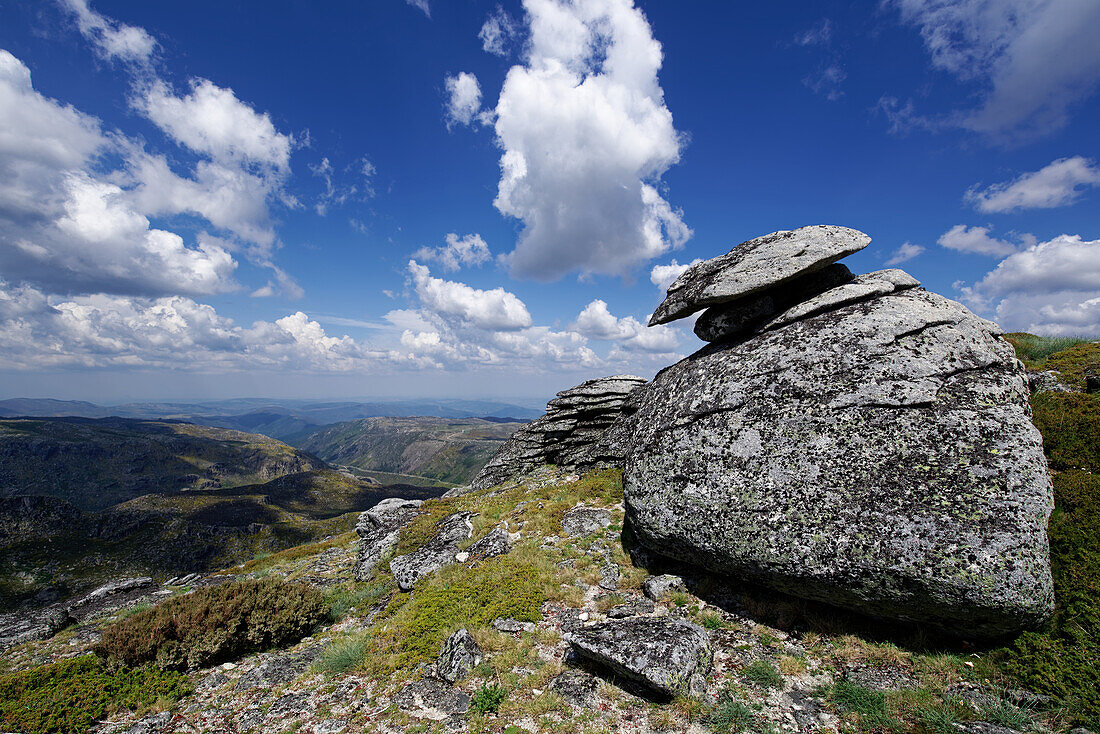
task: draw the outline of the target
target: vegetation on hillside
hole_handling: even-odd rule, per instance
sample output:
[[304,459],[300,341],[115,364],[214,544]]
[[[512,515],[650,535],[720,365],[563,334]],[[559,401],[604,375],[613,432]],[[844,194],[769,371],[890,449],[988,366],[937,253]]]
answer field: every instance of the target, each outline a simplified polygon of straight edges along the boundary
[[305,436],[293,439],[295,445],[331,463],[363,470],[412,474],[455,484],[466,483],[472,479],[504,441],[523,424],[516,422],[501,422],[478,419],[454,419],[427,417],[394,418],[382,417],[357,420],[325,427]]
[[308,585],[288,583],[280,579],[266,578],[259,580],[232,582],[198,590],[190,594],[174,597],[146,610],[122,619],[104,630],[94,652],[107,660],[131,666],[152,663],[164,670],[196,669],[297,641],[328,617],[328,607],[322,594]]

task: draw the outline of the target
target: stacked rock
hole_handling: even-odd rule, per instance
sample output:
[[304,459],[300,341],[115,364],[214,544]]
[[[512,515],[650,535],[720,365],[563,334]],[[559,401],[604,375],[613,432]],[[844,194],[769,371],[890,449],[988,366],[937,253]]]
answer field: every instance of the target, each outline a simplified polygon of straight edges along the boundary
[[650,324],[666,323],[704,309],[695,331],[711,344],[662,372],[631,398],[638,411],[630,419],[630,449],[623,465],[627,517],[639,541],[650,550],[716,572],[873,615],[930,623],[967,635],[1001,635],[1037,625],[1052,611],[1053,599],[1046,525],[1052,506],[1051,486],[1039,434],[1031,422],[1025,371],[997,326],[954,302],[928,292],[901,270],[887,270],[856,277],[836,261],[867,246],[869,237],[850,228],[817,226],[760,237],[686,271],[672,286]]
[[517,431],[493,456],[471,484],[474,490],[498,484],[514,476],[522,475],[544,464],[553,464],[563,468],[582,470],[621,463],[626,447],[610,429],[623,413],[626,401],[635,390],[647,382],[644,378],[628,375],[618,375],[587,381],[560,393],[547,404],[547,412],[541,417]]

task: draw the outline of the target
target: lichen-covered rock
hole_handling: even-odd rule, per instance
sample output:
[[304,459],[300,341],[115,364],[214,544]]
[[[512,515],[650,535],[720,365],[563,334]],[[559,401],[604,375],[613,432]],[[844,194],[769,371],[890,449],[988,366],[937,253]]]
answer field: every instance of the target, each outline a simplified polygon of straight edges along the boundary
[[454,633],[444,642],[437,663],[437,669],[440,677],[449,683],[453,684],[467,676],[483,659],[483,652],[467,629],[463,628]]
[[439,679],[429,677],[409,683],[394,695],[393,700],[398,707],[416,717],[438,721],[443,721],[465,714],[468,710],[470,702],[469,694],[452,688]]
[[655,610],[655,605],[653,601],[645,597],[638,597],[630,601],[612,607],[607,613],[608,618],[617,619],[652,614]]
[[653,601],[660,601],[669,596],[673,591],[686,592],[687,588],[682,578],[671,574],[650,575],[643,581],[642,588],[643,592],[646,597]]
[[563,532],[568,537],[575,538],[589,535],[607,528],[611,523],[611,514],[609,509],[578,506],[564,513],[562,523]]
[[712,342],[726,340],[750,333],[762,324],[791,307],[806,300],[837,287],[851,282],[855,277],[844,264],[835,263],[800,276],[786,283],[737,300],[712,306],[701,314],[694,327],[694,333],[702,340]]
[[602,665],[621,675],[641,683],[661,694],[672,696],[705,692],[705,677],[711,668],[713,657],[707,633],[703,628],[685,620],[666,617],[641,617],[633,619],[616,620],[585,627],[564,636],[578,654]]
[[732,302],[781,285],[833,263],[866,247],[871,241],[867,235],[849,228],[827,225],[816,225],[789,231],[780,231],[742,243],[725,255],[696,264],[684,272],[669,288],[665,299],[654,312],[649,321],[650,326],[667,323],[716,304]]
[[511,546],[508,532],[502,527],[497,527],[485,536],[467,547],[466,552],[469,556],[469,560],[474,561],[481,560],[505,554],[510,551]]
[[999,635],[1038,625],[1051,611],[1053,602],[1046,528],[1053,497],[1040,437],[1031,422],[1024,371],[998,328],[954,302],[914,287],[809,316],[738,342],[712,345],[665,370],[641,391],[633,424],[633,447],[623,469],[627,517],[640,542],[655,552],[789,593],[876,615],[936,624],[966,635]]
[[422,501],[394,497],[382,500],[370,509],[361,514],[355,529],[359,537],[355,576],[359,581],[367,580],[384,558],[396,548],[400,537],[400,530],[410,522],[417,514]]
[[619,435],[609,432],[622,412],[625,403],[633,391],[647,382],[642,378],[626,374],[587,381],[573,388],[557,393],[558,397],[547,403],[547,414],[519,429],[492,457],[471,484],[473,490],[491,487],[512,477],[522,475],[545,464],[552,464],[569,469],[586,470],[602,466],[619,465],[627,448]]
[[789,323],[850,304],[885,295],[897,291],[920,286],[920,282],[900,269],[886,269],[856,276],[851,282],[836,286],[792,306],[762,325],[761,330],[773,329]]
[[549,684],[549,689],[561,695],[569,704],[583,708],[591,707],[597,701],[598,680],[593,676],[580,670],[566,670],[551,680]]
[[395,558],[388,564],[401,591],[410,591],[419,579],[449,564],[454,563],[460,542],[469,538],[473,530],[471,519],[474,513],[460,512],[445,517],[437,523],[436,532],[425,544],[410,553]]

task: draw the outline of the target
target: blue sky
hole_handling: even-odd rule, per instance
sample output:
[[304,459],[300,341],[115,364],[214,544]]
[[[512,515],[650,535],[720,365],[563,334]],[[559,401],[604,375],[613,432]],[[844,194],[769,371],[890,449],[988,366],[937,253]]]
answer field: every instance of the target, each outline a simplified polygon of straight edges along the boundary
[[1100,113],[1100,6],[1093,0],[885,0],[881,2],[685,3],[602,0],[451,1],[375,0],[369,3],[113,2],[0,2],[0,397],[28,395],[111,401],[137,398],[423,396],[542,398],[589,377],[627,371],[648,376],[701,346],[686,322],[648,330],[643,325],[679,267],[768,232],[822,222],[853,227],[871,234],[873,245],[849,261],[856,272],[895,266],[1006,327],[1055,334],[1100,334]]

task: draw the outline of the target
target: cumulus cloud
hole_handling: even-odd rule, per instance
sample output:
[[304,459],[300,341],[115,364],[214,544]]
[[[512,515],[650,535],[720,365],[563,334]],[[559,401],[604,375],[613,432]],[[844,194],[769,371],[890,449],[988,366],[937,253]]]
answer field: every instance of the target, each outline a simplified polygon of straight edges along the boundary
[[605,301],[597,299],[589,303],[580,313],[574,323],[574,329],[581,334],[594,339],[619,342],[626,349],[662,353],[670,353],[678,347],[678,339],[676,330],[665,326],[647,327],[631,316],[618,318],[611,314]]
[[1019,250],[1017,245],[1002,239],[998,239],[992,236],[988,228],[979,226],[969,227],[961,224],[953,227],[938,238],[938,244],[946,248],[960,252],[985,255],[997,257],[1005,257]]
[[651,269],[650,278],[651,282],[663,292],[666,292],[673,282],[689,268],[703,261],[698,258],[689,263],[680,265],[675,258],[668,265],[656,265]]
[[475,233],[466,235],[460,238],[456,233],[450,233],[445,236],[445,244],[435,248],[423,247],[413,254],[417,260],[438,262],[445,270],[456,271],[463,267],[479,266],[487,262],[492,258],[487,244],[479,234]]
[[163,81],[152,82],[132,99],[133,105],[176,142],[194,151],[220,161],[236,161],[245,165],[254,164],[280,171],[288,170],[293,138],[277,131],[268,114],[257,113],[252,107],[238,99],[232,89],[222,88],[207,79],[194,79],[190,81],[191,92],[183,96],[176,96]]
[[498,4],[494,11],[486,20],[479,33],[479,38],[482,42],[483,51],[502,57],[507,55],[511,44],[519,34],[519,28],[517,22]]
[[501,173],[495,205],[501,213],[521,220],[524,226],[515,249],[503,258],[514,276],[550,281],[570,272],[625,275],[639,263],[679,247],[692,233],[656,186],[662,174],[679,159],[682,142],[665,102],[657,77],[663,54],[643,13],[629,0],[589,0],[567,3],[556,0],[526,0],[525,5],[529,27],[524,63],[509,70],[495,109],[495,134],[502,150]]
[[[226,247],[199,238],[189,245],[176,233],[152,227],[147,216],[157,213],[139,194],[95,173],[101,155],[125,149],[117,137],[103,134],[98,120],[38,93],[33,87],[28,67],[6,51],[0,51],[0,180],[0,266],[7,277],[29,281],[59,292],[109,292],[149,295],[168,293],[209,294],[237,289],[233,276],[236,264]],[[117,170],[111,178],[128,179],[133,172]]]
[[69,9],[75,17],[79,31],[93,46],[99,55],[105,58],[140,64],[148,62],[155,51],[156,42],[144,29],[122,23],[108,18],[93,10],[86,0],[62,0],[63,5]]
[[1070,205],[1077,201],[1085,187],[1100,185],[1100,168],[1092,161],[1080,156],[1057,159],[1040,170],[1023,174],[1012,181],[993,185],[984,189],[976,187],[968,191],[965,197],[978,211],[989,213],[1003,213],[1020,209],[1053,208]]
[[448,96],[446,110],[446,116],[448,127],[454,124],[469,125],[478,120],[481,107],[481,90],[477,78],[473,73],[461,72],[456,75],[446,77],[445,84]]
[[886,0],[900,11],[902,20],[918,27],[935,67],[965,82],[973,82],[981,88],[980,103],[975,109],[960,111],[944,123],[1001,138],[1047,133],[1065,125],[1073,105],[1092,94],[1100,81],[1100,45],[1095,43],[1095,33],[1100,24],[1100,5],[1093,0],[965,0],[957,3],[938,0]]
[[1100,240],[1087,241],[1077,235],[1062,235],[1046,242],[1037,243],[1008,256],[974,285],[957,284],[965,302],[978,310],[991,311],[1002,326],[1010,331],[1023,330],[1046,335],[1096,334],[1100,332]]
[[518,330],[532,325],[532,319],[524,303],[513,294],[501,288],[489,290],[475,289],[463,283],[432,277],[428,268],[413,260],[408,262],[408,271],[416,293],[423,307],[433,313],[448,319],[453,319],[463,324],[486,330]]
[[895,266],[909,261],[921,255],[926,249],[922,246],[908,242],[904,242],[898,249],[893,252],[891,256],[885,263],[888,266]]

